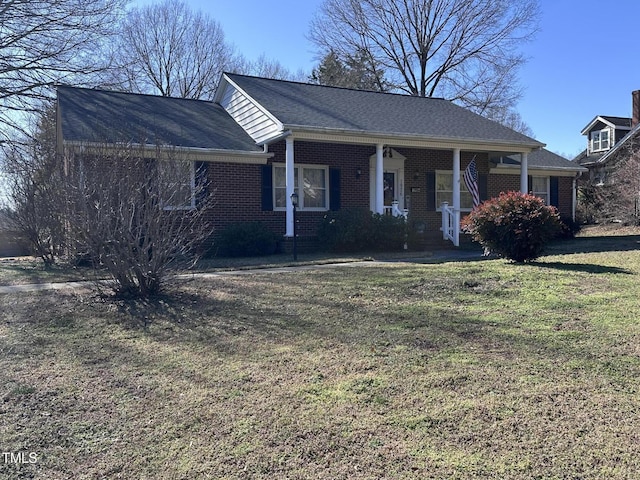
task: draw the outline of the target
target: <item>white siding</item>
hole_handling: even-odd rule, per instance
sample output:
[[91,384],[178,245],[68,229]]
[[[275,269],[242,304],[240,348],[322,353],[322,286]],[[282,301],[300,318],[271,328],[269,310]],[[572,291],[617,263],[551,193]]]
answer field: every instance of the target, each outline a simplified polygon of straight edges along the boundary
[[282,127],[261,109],[256,102],[239,91],[232,85],[227,85],[224,93],[221,99],[220,104],[249,135],[258,143],[280,132]]

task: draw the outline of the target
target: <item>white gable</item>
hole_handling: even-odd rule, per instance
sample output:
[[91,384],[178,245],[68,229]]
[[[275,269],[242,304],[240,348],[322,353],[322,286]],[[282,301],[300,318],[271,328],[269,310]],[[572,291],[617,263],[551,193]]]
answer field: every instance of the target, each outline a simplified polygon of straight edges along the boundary
[[223,93],[219,97],[219,103],[244,130],[259,144],[267,139],[276,135],[282,131],[282,124],[278,121],[250,97],[231,82],[227,80]]

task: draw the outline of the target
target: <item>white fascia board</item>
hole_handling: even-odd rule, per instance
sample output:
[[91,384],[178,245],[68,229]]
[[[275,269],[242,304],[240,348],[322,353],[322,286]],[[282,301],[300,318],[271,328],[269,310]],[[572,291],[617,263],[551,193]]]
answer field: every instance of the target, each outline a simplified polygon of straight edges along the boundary
[[601,116],[596,116],[581,132],[582,135],[585,135],[594,127],[596,123],[600,122],[614,129],[625,129],[625,127],[621,127],[617,126],[613,123],[607,120]]
[[113,150],[134,149],[145,155],[154,156],[158,154],[162,157],[169,158],[174,155],[181,156],[186,160],[195,161],[222,162],[250,164],[266,164],[268,159],[275,155],[272,153],[257,151],[231,150],[190,147],[145,145],[134,143],[118,143],[108,144],[93,142],[69,141],[65,141],[64,146],[73,150],[77,150],[83,153],[101,152]]
[[[538,173],[543,173],[554,176],[575,176],[576,173],[583,172],[588,172],[587,168],[579,166],[573,167],[559,167],[537,166],[528,165],[528,171],[532,171]],[[495,167],[490,168],[490,174],[519,175],[520,171],[520,165],[506,164],[499,164]]]
[[[504,151],[512,153],[529,153],[545,146],[545,144],[537,141],[529,142],[511,142],[489,141],[482,139],[467,139],[439,137],[433,137],[414,135],[393,134],[382,132],[375,132],[320,128],[311,128],[292,125],[285,125],[283,130],[290,131],[295,139],[327,142],[374,145],[379,144],[409,147],[444,149],[460,148],[464,150],[487,151]],[[282,132],[279,135],[263,140],[261,144],[268,144],[282,137]]]
[[[279,128],[279,130],[284,130],[282,122],[276,118],[273,114],[264,107],[257,101],[228,77],[226,74],[223,74],[223,78],[224,82],[230,85],[245,96],[248,99],[263,113],[276,124]],[[216,92],[216,96],[214,97],[214,101],[219,104],[220,100],[226,89],[219,86]]]

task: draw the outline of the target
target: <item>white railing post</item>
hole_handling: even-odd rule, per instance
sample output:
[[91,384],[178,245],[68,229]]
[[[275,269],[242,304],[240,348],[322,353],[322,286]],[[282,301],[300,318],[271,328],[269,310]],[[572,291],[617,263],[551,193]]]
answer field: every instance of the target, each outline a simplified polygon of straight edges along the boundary
[[460,217],[460,210],[458,209],[454,209],[453,216],[452,234],[454,246],[458,247],[459,245],[460,223],[461,218]]
[[459,245],[459,237],[460,229],[459,225],[460,219],[460,211],[454,208],[450,208],[448,202],[444,202],[441,204],[442,216],[442,224],[443,240],[450,240],[457,248]]
[[444,240],[448,240],[448,233],[449,229],[448,222],[448,202],[444,202],[441,204],[442,218],[442,228],[443,238]]

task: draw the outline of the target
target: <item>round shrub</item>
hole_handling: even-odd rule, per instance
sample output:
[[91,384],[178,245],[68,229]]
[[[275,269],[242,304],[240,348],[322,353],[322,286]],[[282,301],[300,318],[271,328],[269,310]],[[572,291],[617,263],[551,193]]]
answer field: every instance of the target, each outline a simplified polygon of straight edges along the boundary
[[277,235],[272,232],[262,222],[248,222],[233,224],[225,228],[219,235],[217,240],[221,251],[221,255],[233,257],[270,255],[275,253],[277,249]]
[[501,193],[499,197],[486,201],[471,212],[462,222],[462,228],[465,233],[471,234],[473,239],[481,244],[487,252],[496,254],[517,262],[526,262],[538,258],[549,241],[558,235],[561,229],[561,223],[555,207],[545,205],[543,200],[536,196],[515,192]]

